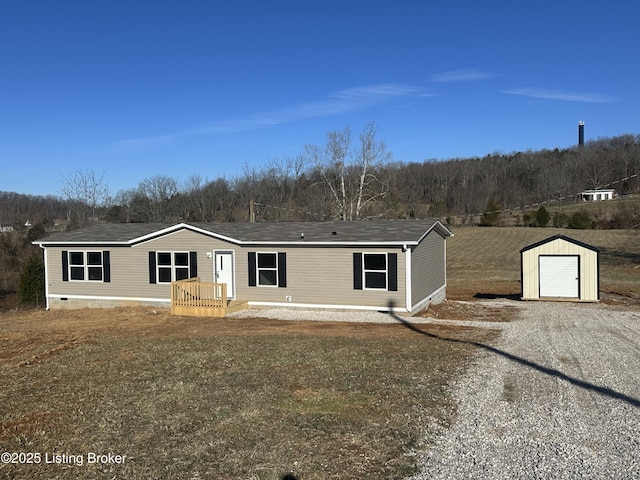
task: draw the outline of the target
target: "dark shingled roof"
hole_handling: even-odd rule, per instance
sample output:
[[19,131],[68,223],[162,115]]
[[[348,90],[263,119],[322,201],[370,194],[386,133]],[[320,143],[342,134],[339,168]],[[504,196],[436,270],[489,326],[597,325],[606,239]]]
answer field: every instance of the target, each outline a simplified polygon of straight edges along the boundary
[[133,244],[182,229],[188,229],[240,244],[363,244],[417,244],[428,231],[435,228],[442,236],[452,236],[451,232],[437,220],[391,220],[346,222],[271,222],[249,223],[191,223],[169,224],[128,224],[108,223],[94,225],[83,229],[54,234],[33,243],[42,245],[69,244]]

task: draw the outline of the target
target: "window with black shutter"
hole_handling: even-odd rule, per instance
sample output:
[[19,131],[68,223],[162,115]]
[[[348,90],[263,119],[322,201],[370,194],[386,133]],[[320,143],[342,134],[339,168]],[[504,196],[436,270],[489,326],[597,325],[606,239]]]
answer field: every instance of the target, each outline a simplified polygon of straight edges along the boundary
[[286,262],[286,252],[248,252],[248,280],[249,286],[276,287],[287,287]]
[[182,252],[162,251],[160,252],[149,252],[149,279],[150,283],[169,283],[176,281],[197,277],[197,252]]
[[62,271],[63,281],[73,281],[106,282],[110,282],[110,256],[108,251],[62,251]]
[[397,291],[397,253],[364,253],[360,252],[353,254],[353,271],[354,289],[359,290],[364,289]]

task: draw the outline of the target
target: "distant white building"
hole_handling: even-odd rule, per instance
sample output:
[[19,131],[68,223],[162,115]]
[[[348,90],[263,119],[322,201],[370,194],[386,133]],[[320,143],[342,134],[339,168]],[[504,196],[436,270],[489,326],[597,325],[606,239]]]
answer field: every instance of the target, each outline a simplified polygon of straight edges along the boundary
[[14,230],[13,226],[7,225],[1,225],[0,228],[0,233],[6,233],[13,232]]
[[594,190],[586,190],[580,193],[581,200],[586,202],[599,201],[611,200],[615,198],[616,194],[614,189],[598,189]]

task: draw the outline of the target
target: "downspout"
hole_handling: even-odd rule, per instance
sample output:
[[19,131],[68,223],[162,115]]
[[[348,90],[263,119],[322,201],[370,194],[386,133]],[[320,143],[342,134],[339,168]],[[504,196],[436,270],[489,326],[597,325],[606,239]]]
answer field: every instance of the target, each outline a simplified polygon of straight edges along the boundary
[[41,243],[40,246],[43,250],[44,254],[44,278],[45,286],[45,307],[48,312],[50,308],[49,303],[49,295],[48,272],[48,257],[47,250]]
[[411,249],[407,245],[403,245],[402,249],[405,253],[405,308],[407,312],[412,313],[412,297],[411,266]]

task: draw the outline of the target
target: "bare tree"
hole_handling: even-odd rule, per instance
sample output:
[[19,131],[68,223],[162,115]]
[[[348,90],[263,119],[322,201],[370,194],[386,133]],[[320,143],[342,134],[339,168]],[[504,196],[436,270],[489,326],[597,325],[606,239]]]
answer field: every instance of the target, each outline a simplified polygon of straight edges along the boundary
[[298,220],[305,215],[300,209],[302,206],[296,202],[296,197],[304,180],[305,157],[301,154],[293,157],[272,158],[260,172],[256,175],[255,180],[257,187],[256,194],[260,197],[264,207],[263,216],[266,219],[291,220]]
[[187,219],[208,222],[212,220],[215,207],[215,200],[212,196],[210,190],[206,188],[210,182],[198,174],[194,174],[188,178],[184,185],[184,207]]
[[358,181],[356,193],[355,219],[361,218],[364,207],[380,198],[386,196],[388,189],[388,184],[380,175],[383,166],[391,160],[392,154],[388,151],[384,141],[376,139],[377,129],[374,122],[370,122],[359,135],[360,145],[355,158],[355,164],[358,177]]
[[96,209],[106,204],[109,198],[109,192],[104,180],[105,173],[97,174],[91,169],[77,169],[72,173],[63,177],[61,191],[66,199],[76,204],[76,219],[80,227],[84,226],[90,221],[95,221],[97,218]]
[[350,147],[350,130],[347,126],[342,132],[332,131],[327,134],[327,141],[324,148],[313,145],[307,145],[305,148],[305,153],[310,162],[315,165],[316,169],[320,172],[324,185],[330,190],[338,216],[343,220],[348,220],[347,215],[349,200],[348,183],[350,179],[347,178],[348,172],[348,158]]
[[146,201],[144,206],[142,206],[145,219],[148,222],[167,222],[172,220],[171,202],[178,193],[178,182],[174,178],[158,175],[145,180],[139,183],[138,192]]
[[387,150],[385,143],[376,139],[377,129],[374,123],[369,123],[359,136],[360,143],[357,150],[353,150],[351,143],[351,130],[347,127],[342,131],[332,131],[327,134],[327,141],[324,148],[312,145],[305,146],[305,155],[321,175],[322,183],[329,191],[333,200],[336,212],[341,220],[353,220],[362,218],[365,207],[376,200],[385,196],[388,189],[388,184],[380,179],[379,173],[384,164],[390,160],[391,154]]

